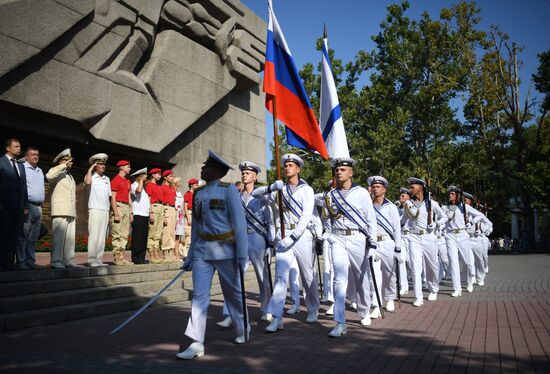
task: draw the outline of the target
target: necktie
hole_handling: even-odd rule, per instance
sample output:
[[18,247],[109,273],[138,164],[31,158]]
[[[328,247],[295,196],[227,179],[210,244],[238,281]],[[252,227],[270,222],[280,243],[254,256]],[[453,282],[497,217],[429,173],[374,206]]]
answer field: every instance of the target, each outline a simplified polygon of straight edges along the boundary
[[11,159],[12,164],[17,177],[19,178],[19,172],[17,168],[16,161],[15,159]]

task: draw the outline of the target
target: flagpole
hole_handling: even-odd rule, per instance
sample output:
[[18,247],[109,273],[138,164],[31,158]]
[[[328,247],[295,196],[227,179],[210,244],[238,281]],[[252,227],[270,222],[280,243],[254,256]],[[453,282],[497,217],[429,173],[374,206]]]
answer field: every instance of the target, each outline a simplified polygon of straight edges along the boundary
[[[274,136],[275,157],[276,161],[276,179],[280,180],[282,179],[281,175],[280,156],[278,136],[278,125],[276,111],[276,96],[271,97],[272,103],[273,124]],[[285,233],[284,218],[282,202],[282,192],[280,189],[277,193],[277,199],[279,214],[280,221],[280,225],[281,239],[285,238]]]

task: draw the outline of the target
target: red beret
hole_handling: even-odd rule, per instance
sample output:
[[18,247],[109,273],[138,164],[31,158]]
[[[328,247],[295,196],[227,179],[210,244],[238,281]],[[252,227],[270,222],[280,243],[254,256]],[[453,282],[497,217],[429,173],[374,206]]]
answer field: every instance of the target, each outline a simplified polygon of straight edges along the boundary
[[151,175],[156,173],[160,173],[163,171],[159,168],[152,168],[149,172],[148,174]]
[[189,185],[196,184],[200,181],[199,180],[195,178],[192,178],[188,180],[188,183]]
[[117,162],[116,166],[118,167],[125,166],[130,164],[130,162],[126,160],[121,160]]
[[163,177],[165,177],[174,173],[173,172],[172,170],[165,170],[162,174]]

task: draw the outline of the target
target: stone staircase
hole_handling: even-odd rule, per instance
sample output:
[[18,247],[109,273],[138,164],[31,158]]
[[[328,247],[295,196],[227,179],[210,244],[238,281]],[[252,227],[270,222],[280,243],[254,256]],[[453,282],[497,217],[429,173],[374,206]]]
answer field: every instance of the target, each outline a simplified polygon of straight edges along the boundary
[[[21,271],[0,273],[0,332],[5,331],[52,324],[126,311],[138,309],[180,272],[179,264],[154,264],[123,266],[111,266],[99,268],[86,268],[55,270],[50,269]],[[172,303],[190,300],[192,295],[192,284],[191,273],[187,273],[175,283],[156,301],[155,305]],[[216,274],[212,286],[212,295],[221,294],[221,288]],[[251,265],[245,277],[245,284],[252,285],[255,278]]]

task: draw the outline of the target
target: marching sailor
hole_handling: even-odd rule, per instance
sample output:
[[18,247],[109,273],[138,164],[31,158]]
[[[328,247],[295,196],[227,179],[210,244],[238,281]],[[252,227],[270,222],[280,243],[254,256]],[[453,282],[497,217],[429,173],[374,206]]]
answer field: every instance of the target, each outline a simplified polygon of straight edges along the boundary
[[473,291],[473,285],[475,277],[474,262],[474,257],[470,243],[469,236],[466,230],[477,223],[482,219],[482,213],[469,206],[464,204],[461,190],[455,186],[449,186],[449,195],[450,205],[446,213],[448,220],[445,227],[448,256],[449,258],[449,271],[450,271],[454,290],[451,296],[456,297],[461,296],[461,277],[459,263],[459,254],[464,266],[464,275],[468,293]]
[[[423,262],[425,267],[425,275],[429,292],[428,301],[436,301],[439,288],[439,263],[437,245],[437,239],[434,232],[438,224],[442,225],[448,220],[444,212],[441,208],[438,203],[426,196],[426,182],[421,179],[412,177],[408,179],[410,185],[410,189],[413,199],[407,201],[404,205],[405,214],[407,217],[407,227],[410,232],[409,239],[409,253],[410,255],[415,299],[413,306],[419,307],[423,304],[422,281],[422,276]],[[435,212],[435,219],[431,216]]]
[[[267,306],[271,297],[271,287],[268,269],[269,264],[268,262],[272,252],[275,233],[275,229],[267,199],[263,198],[254,198],[251,196],[258,175],[261,171],[260,167],[255,163],[251,161],[242,161],[239,166],[243,188],[240,194],[247,224],[248,242],[248,254],[255,271],[259,288],[261,309],[263,313],[261,319],[271,321],[271,316],[267,311]],[[233,324],[225,301],[224,303],[223,313],[226,318],[216,324],[221,327],[229,327]]]
[[401,186],[399,199],[396,204],[398,211],[400,215],[400,223],[402,232],[401,237],[403,245],[402,250],[404,253],[405,262],[399,264],[400,268],[400,284],[401,288],[399,291],[401,295],[407,295],[409,290],[408,275],[407,268],[410,267],[410,257],[408,253],[408,248],[409,230],[405,225],[407,218],[404,211],[404,206],[405,202],[411,199],[411,194],[410,190]]
[[332,190],[325,198],[325,206],[331,218],[326,221],[329,225],[326,231],[327,239],[331,246],[332,260],[334,271],[334,320],[338,323],[329,334],[330,337],[339,337],[347,332],[345,321],[345,300],[348,281],[350,277],[355,286],[355,293],[357,297],[357,311],[361,319],[361,325],[366,326],[371,325],[371,319],[369,314],[371,305],[371,276],[368,257],[378,256],[376,237],[377,230],[375,213],[370,195],[368,191],[352,182],[354,159],[342,157],[333,159],[331,162],[337,182],[337,188]]
[[[386,302],[385,309],[390,312],[395,311],[394,300],[396,297],[396,273],[395,266],[399,266],[405,262],[405,252],[402,247],[400,216],[397,207],[386,198],[385,194],[387,190],[388,182],[383,176],[373,176],[369,178],[369,184],[373,198],[373,205],[376,215],[377,227],[376,238],[378,245],[378,250],[381,260],[374,263],[375,275],[377,278],[377,285],[380,291],[382,302]],[[381,315],[380,308],[382,305],[375,304],[375,308],[370,315],[371,318],[379,318]]]
[[190,359],[204,355],[204,342],[208,307],[210,300],[210,289],[214,273],[217,269],[223,294],[237,337],[234,343],[241,344],[246,342],[246,337],[250,332],[250,324],[245,330],[243,313],[244,315],[239,268],[243,270],[248,262],[248,240],[246,220],[239,193],[234,185],[219,181],[232,167],[214,152],[209,151],[209,155],[201,170],[201,178],[207,182],[203,187],[195,190],[193,206],[192,235],[188,257],[182,267],[183,269],[192,270],[192,277],[194,286],[191,313],[185,334],[194,341],[185,351],[177,354],[179,359]]
[[[482,215],[482,219],[474,225],[471,226],[467,231],[470,237],[470,244],[474,257],[475,282],[480,286],[484,285],[486,263],[484,254],[486,250],[486,244],[484,238],[492,232],[492,222],[488,220],[484,214],[480,212]],[[468,206],[473,207],[475,202],[474,196],[464,191],[464,201]]]
[[281,159],[287,183],[278,180],[268,187],[260,187],[253,191],[252,196],[261,196],[267,194],[270,202],[275,202],[277,197],[277,191],[281,191],[284,219],[285,237],[281,238],[280,233],[276,234],[279,239],[276,245],[276,273],[273,293],[267,309],[268,313],[272,314],[273,318],[270,325],[265,328],[266,332],[274,332],[283,329],[283,313],[292,262],[296,259],[299,268],[301,281],[305,294],[305,302],[308,314],[305,322],[312,323],[317,320],[319,307],[318,278],[313,248],[313,235],[309,228],[312,222],[312,217],[314,213],[314,191],[305,181],[300,178],[299,173],[304,164],[303,160],[295,154],[285,154]]

